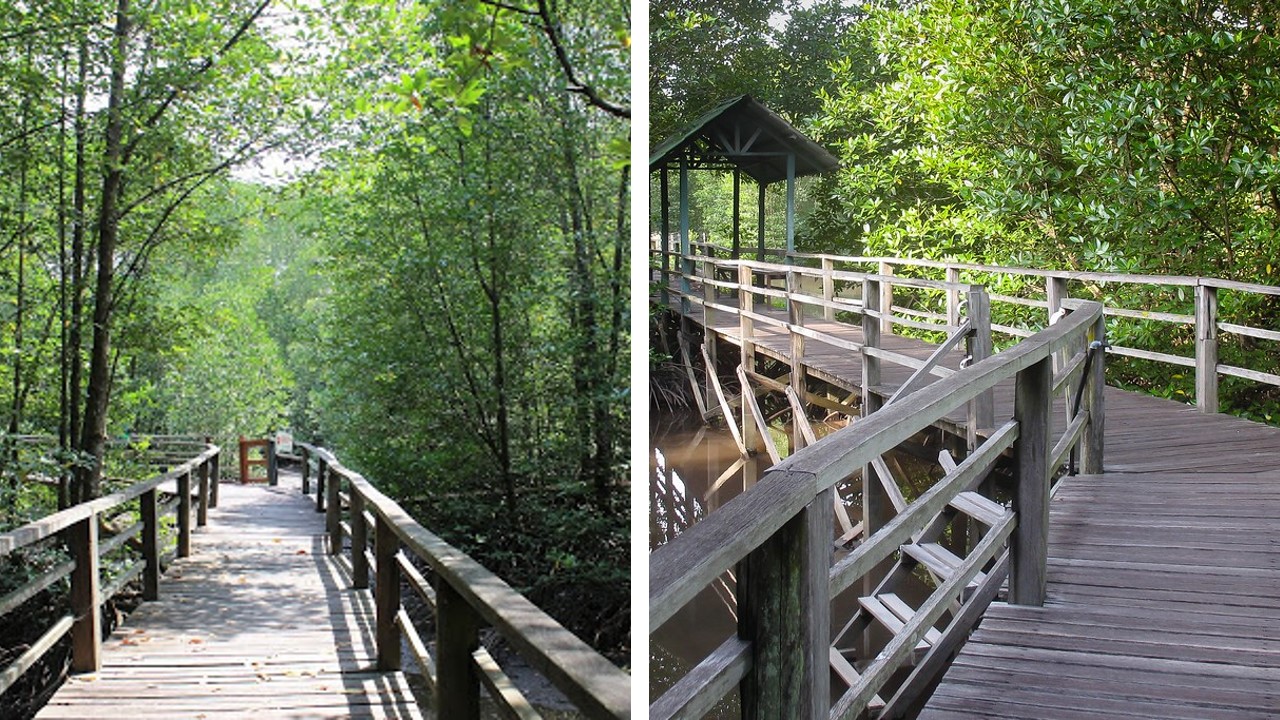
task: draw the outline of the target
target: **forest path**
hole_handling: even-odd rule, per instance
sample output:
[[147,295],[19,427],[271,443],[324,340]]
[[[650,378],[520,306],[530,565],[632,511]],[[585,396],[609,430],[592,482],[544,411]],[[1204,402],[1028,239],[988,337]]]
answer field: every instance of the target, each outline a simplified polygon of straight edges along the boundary
[[279,486],[222,484],[213,522],[193,533],[193,554],[174,562],[161,581],[160,600],[142,604],[103,644],[103,663],[100,672],[71,676],[37,718],[215,718],[219,717],[290,718],[423,718],[403,673],[377,672],[373,601],[369,591],[350,590],[340,566],[325,551],[324,518],[299,490],[300,477],[281,471]]

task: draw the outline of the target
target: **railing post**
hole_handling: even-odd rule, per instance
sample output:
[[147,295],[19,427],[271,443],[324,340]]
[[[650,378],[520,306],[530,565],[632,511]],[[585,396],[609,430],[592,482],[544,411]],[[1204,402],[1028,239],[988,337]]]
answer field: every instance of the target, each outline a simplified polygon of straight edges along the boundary
[[1045,279],[1046,289],[1047,311],[1046,323],[1051,321],[1053,317],[1062,307],[1063,300],[1068,299],[1068,293],[1067,278],[1059,276],[1047,276]]
[[[893,284],[889,281],[879,282],[879,291],[881,295],[879,305],[883,315],[880,319],[880,327],[882,334],[892,334],[893,290]],[[894,267],[887,262],[881,261],[879,265],[879,274],[888,277],[894,275]]]
[[239,438],[239,461],[240,481],[242,484],[248,482],[250,477],[248,451],[247,440],[242,434]]
[[[990,311],[990,298],[982,285],[970,285],[967,294],[967,314],[972,326],[972,333],[968,340],[968,354],[972,363],[977,363],[991,356],[993,351]],[[994,427],[994,389],[989,389],[973,398],[969,404],[968,438],[970,451],[977,447],[977,430]]]
[[833,505],[825,491],[738,565],[739,636],[750,642],[753,656],[750,670],[741,683],[742,717],[747,720],[770,718],[826,719],[829,713],[830,673],[830,613],[829,576],[832,548]]
[[[712,365],[706,370],[713,373],[718,360],[714,331],[715,323],[715,312],[711,306],[717,302],[717,294],[715,286],[707,283],[707,279],[714,281],[716,277],[716,264],[711,260],[702,262],[702,273],[704,277],[703,290],[704,303],[703,307],[704,319],[704,344]],[[704,383],[706,392],[704,399],[710,408],[712,401],[710,383]]]
[[[960,324],[960,293],[958,288],[952,287],[948,287],[946,291],[947,310],[947,322],[949,326],[956,327]],[[950,265],[945,266],[945,281],[950,284],[959,284],[959,268]]]
[[1018,424],[1019,434],[1014,449],[1016,471],[1013,504],[1017,517],[1017,523],[1010,549],[1009,603],[1019,605],[1043,605],[1045,597],[1049,506],[1049,468],[1051,409],[1052,358],[1047,357],[1018,372],[1016,379],[1014,417]]
[[205,462],[200,463],[198,470],[198,494],[197,517],[197,527],[205,527],[208,523],[209,492],[209,467],[207,459]]
[[445,581],[437,585],[437,601],[436,644],[438,653],[436,706],[440,718],[458,718],[462,720],[479,720],[480,687],[472,654],[478,647],[479,616],[449,582]]
[[364,517],[365,501],[360,491],[355,487],[349,487],[350,499],[350,522],[352,534],[351,542],[352,546],[352,572],[353,580],[352,585],[354,589],[367,589],[369,585],[369,566],[366,553],[368,542],[368,527]]
[[[869,403],[873,403],[871,389],[881,383],[880,360],[866,353],[865,348],[879,348],[882,327],[880,321],[872,314],[881,311],[880,281],[869,278],[863,282],[863,308],[862,325],[864,350],[862,354],[863,372],[863,396],[864,416],[870,413],[866,409]],[[879,408],[877,403],[872,410]]]
[[[210,508],[217,508],[219,496],[220,474],[220,465],[221,449],[210,458]],[[213,436],[206,436],[205,441],[207,445],[213,445]]]
[[278,468],[276,452],[276,444],[274,439],[269,439],[266,449],[267,461],[268,486],[278,486]]
[[748,313],[754,312],[754,294],[751,289],[753,280],[752,268],[744,263],[740,263],[738,267],[738,282],[741,349],[741,363],[744,369],[749,372],[754,371],[754,343],[750,341],[754,335],[754,324]]
[[305,495],[310,493],[310,476],[309,453],[305,447],[300,447],[301,463],[302,463],[301,474],[301,481],[302,493]]
[[341,521],[341,501],[339,497],[342,483],[342,475],[334,472],[329,467],[326,489],[327,500],[326,515],[326,528],[329,540],[329,555],[339,555],[343,548]]
[[99,596],[98,518],[95,513],[67,528],[65,537],[75,564],[71,577],[71,611],[75,619],[72,629],[72,671],[77,672],[95,672],[101,668],[101,647],[102,629]]
[[834,268],[834,259],[829,257],[822,257],[821,263],[823,290],[823,297],[826,304],[823,309],[823,318],[826,320],[835,320],[835,309],[832,305],[835,297]]
[[1218,359],[1217,323],[1218,319],[1218,303],[1216,287],[1197,284],[1195,288],[1196,344],[1196,400],[1198,409],[1207,413],[1217,413],[1219,408],[1217,371]]
[[399,549],[399,541],[392,527],[380,513],[375,515],[375,560],[376,564],[375,587],[375,608],[377,656],[377,669],[381,671],[394,671],[401,669],[401,654],[400,635],[395,621],[400,607],[400,574],[396,559]]
[[157,492],[154,488],[143,493],[140,498],[140,513],[143,526],[141,541],[144,561],[143,582],[143,599],[148,602],[159,599],[160,556],[159,549],[159,526],[157,514]]
[[[791,383],[802,403],[806,395],[806,371],[803,359],[805,350],[805,337],[793,329],[797,327],[804,327],[804,304],[792,297],[796,294],[802,294],[799,286],[800,276],[795,270],[789,269],[786,276],[789,329],[791,369]],[[804,440],[799,430],[800,418],[795,418],[793,422],[793,449],[798,450],[804,446]]]
[[1098,343],[1087,380],[1088,384],[1084,396],[1084,407],[1090,416],[1083,440],[1081,454],[1081,469],[1084,474],[1101,474],[1104,470],[1105,389],[1106,341],[1105,315],[1100,315],[1093,329],[1092,336],[1092,343]]
[[316,512],[325,512],[325,507],[326,483],[328,474],[327,469],[327,463],[323,457],[318,458],[316,485]]
[[178,516],[178,534],[177,557],[189,557],[191,550],[191,473],[189,469],[177,478],[177,489],[179,497]]

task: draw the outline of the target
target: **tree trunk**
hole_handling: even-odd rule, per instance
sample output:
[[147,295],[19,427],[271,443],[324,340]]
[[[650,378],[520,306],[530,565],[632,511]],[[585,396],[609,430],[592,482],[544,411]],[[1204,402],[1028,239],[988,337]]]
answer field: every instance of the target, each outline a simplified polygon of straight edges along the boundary
[[82,501],[98,497],[105,449],[107,411],[110,394],[110,325],[113,307],[114,257],[119,227],[118,205],[123,181],[124,115],[123,111],[129,28],[128,11],[129,0],[118,0],[114,33],[115,44],[107,109],[106,142],[104,152],[104,176],[98,218],[97,270],[94,296],[93,333],[88,391],[80,449],[94,457],[92,467],[77,470],[78,500]]

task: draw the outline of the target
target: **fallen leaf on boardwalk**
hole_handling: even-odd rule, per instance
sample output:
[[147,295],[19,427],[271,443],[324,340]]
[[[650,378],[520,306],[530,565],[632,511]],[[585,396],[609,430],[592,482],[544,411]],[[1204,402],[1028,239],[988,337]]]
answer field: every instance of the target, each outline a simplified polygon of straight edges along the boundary
[[277,537],[272,539],[272,542],[277,544],[282,542],[282,539]]
[[189,643],[190,644],[201,644],[205,641],[204,640],[200,638],[192,638],[188,641]]
[[308,554],[306,550],[305,549],[301,549],[296,552],[297,555],[304,555]]
[[129,638],[125,638],[121,640],[121,645],[130,646],[135,646],[139,644],[136,640]]
[[262,682],[269,682],[270,680],[269,676],[264,673],[260,672],[256,674],[257,679]]
[[138,628],[133,631],[134,634],[142,634],[146,632],[146,630],[141,628]]

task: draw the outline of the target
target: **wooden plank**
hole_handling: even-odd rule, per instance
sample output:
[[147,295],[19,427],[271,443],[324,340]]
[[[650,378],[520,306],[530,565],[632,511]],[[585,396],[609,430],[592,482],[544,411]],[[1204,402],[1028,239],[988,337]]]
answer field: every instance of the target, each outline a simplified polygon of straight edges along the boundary
[[734,635],[723,643],[705,659],[686,674],[661,696],[653,701],[649,708],[650,720],[674,720],[678,718],[702,718],[732,689],[744,678],[751,664],[750,643]]

